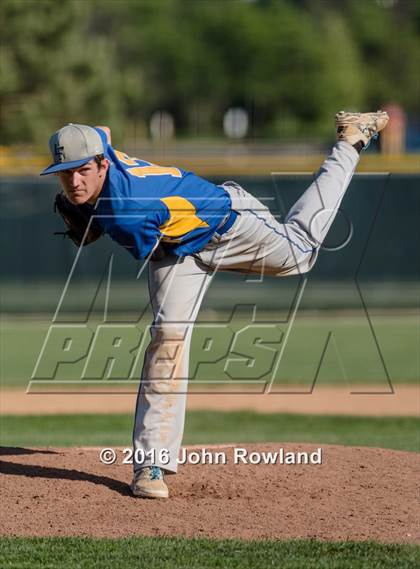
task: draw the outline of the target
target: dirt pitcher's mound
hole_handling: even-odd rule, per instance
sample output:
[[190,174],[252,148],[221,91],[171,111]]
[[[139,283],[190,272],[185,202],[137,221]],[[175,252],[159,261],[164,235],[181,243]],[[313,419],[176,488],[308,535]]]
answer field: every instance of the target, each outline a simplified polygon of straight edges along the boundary
[[[419,456],[413,453],[367,448],[358,448],[322,445],[320,454],[316,445],[288,444],[246,445],[246,455],[238,449],[245,445],[213,447],[207,447],[207,460],[225,460],[227,464],[184,464],[176,476],[167,477],[171,495],[169,500],[145,500],[131,497],[128,487],[131,477],[131,466],[122,464],[123,454],[119,449],[117,462],[109,467],[99,461],[99,449],[1,449],[1,514],[0,532],[5,535],[36,536],[75,536],[120,537],[134,535],[165,536],[206,536],[214,538],[316,538],[324,540],[375,540],[385,542],[420,542],[418,508]],[[291,459],[305,461],[305,454],[291,454],[305,451],[315,464],[283,464]],[[195,461],[201,454],[201,448],[189,447],[186,457]],[[237,460],[260,460],[260,464],[235,464],[235,452]],[[267,458],[275,464],[264,464]]]

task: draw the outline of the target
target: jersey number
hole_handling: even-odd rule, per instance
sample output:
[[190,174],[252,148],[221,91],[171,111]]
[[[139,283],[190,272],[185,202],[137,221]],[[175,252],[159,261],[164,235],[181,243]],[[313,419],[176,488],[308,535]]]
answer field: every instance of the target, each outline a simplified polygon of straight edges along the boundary
[[[196,208],[189,200],[180,196],[170,196],[160,199],[167,206],[169,213],[169,219],[162,225],[159,228],[161,232],[163,241],[172,242],[180,242],[179,238],[196,229],[209,227],[209,224],[196,215]],[[131,167],[126,170],[132,175],[138,177],[169,175],[175,177],[181,178],[182,174],[178,168],[172,167],[164,167],[148,163],[139,166],[138,159],[130,157],[119,151],[115,150],[115,153],[120,162]]]
[[165,167],[152,164],[147,162],[144,166],[140,166],[137,158],[132,158],[128,156],[122,152],[115,150],[115,153],[120,162],[128,166],[133,166],[126,170],[132,175],[138,177],[169,175],[171,176],[180,178],[182,175],[179,169],[174,167]]

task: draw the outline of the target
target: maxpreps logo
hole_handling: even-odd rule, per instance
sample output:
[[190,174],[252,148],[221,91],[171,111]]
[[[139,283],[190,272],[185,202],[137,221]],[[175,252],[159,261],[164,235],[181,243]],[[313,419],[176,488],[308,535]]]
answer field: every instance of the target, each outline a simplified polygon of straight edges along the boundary
[[[54,316],[35,364],[28,391],[65,389],[64,384],[76,384],[85,389],[92,384],[97,388],[124,386],[131,392],[136,391],[142,371],[145,353],[151,338],[159,338],[158,348],[150,353],[153,363],[153,377],[148,377],[146,381],[156,382],[156,389],[168,390],[168,382],[179,380],[179,392],[187,389],[186,381],[204,386],[222,384],[236,393],[246,391],[252,384],[265,393],[290,393],[290,383],[303,385],[301,393],[311,393],[325,367],[335,362],[334,378],[338,371],[345,381],[360,375],[360,361],[354,354],[362,354],[376,385],[381,382],[385,393],[393,393],[390,380],[356,275],[351,293],[365,317],[357,337],[351,343],[340,319],[335,318],[314,334],[304,312],[299,309],[303,296],[319,294],[318,288],[325,285],[301,275],[294,280],[266,278],[262,275],[235,275],[246,288],[251,304],[232,303],[231,310],[220,313],[220,320],[170,322],[163,326],[149,325],[153,318],[150,300],[145,296],[146,304],[123,318],[113,318],[118,302],[118,255],[103,255],[104,269],[98,282],[85,285],[81,296],[77,275],[86,248],[79,247]],[[273,282],[277,290],[269,314],[265,314],[261,300],[267,295],[268,281]],[[190,365],[183,378],[183,346],[189,341],[193,326],[193,336]],[[86,308],[76,317],[69,318],[74,295]],[[139,268],[133,282],[137,300],[138,281],[147,266],[147,258]],[[326,254],[346,254],[347,246],[326,249]],[[360,241],[361,258],[367,244]],[[61,156],[63,149],[56,145],[56,154]]]

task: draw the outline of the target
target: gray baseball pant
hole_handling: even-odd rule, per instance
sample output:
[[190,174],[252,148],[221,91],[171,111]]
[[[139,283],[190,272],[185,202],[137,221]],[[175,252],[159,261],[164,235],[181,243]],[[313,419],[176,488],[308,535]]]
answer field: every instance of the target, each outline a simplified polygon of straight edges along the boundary
[[[302,274],[309,271],[315,263],[320,246],[323,242],[333,221],[358,163],[359,155],[351,145],[345,142],[338,142],[322,165],[313,182],[290,210],[283,223],[279,223],[262,203],[236,184],[226,183],[225,188],[231,196],[232,208],[240,214],[230,229],[220,237],[216,234],[200,253],[184,257],[168,256],[158,261],[149,261],[149,286],[154,319],[151,329],[151,341],[146,351],[140,387],[137,399],[133,437],[134,455],[134,470],[154,464],[174,474],[177,470],[177,460],[183,434],[189,367],[189,353],[193,327],[203,298],[212,278],[218,270],[225,270],[279,276]],[[136,456],[146,457],[142,462],[136,461]]]

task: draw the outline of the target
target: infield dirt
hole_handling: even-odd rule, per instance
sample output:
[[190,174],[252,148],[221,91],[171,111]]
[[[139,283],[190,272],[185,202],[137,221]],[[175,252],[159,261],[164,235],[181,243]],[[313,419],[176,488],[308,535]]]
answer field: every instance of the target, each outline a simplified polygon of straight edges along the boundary
[[[258,539],[269,538],[315,538],[323,540],[372,540],[397,543],[420,543],[420,532],[417,500],[419,493],[420,467],[418,454],[380,449],[322,445],[322,464],[233,464],[234,447],[230,445],[205,448],[226,453],[227,464],[181,465],[178,475],[167,477],[171,495],[169,500],[145,500],[132,497],[128,487],[131,477],[131,466],[121,464],[123,455],[119,452],[117,462],[109,467],[99,461],[99,449],[45,449],[1,448],[0,471],[2,475],[0,533],[9,536],[69,536],[122,537],[139,535]],[[277,451],[280,447],[286,452],[314,452],[319,446],[306,444],[280,444],[247,445],[248,452]]]
[[[250,410],[262,413],[286,413],[367,416],[420,416],[420,385],[412,385],[396,384],[393,394],[383,385],[329,386],[320,386],[311,392],[306,386],[288,386],[289,392],[262,394],[261,390],[254,393],[236,393],[221,389],[218,394],[212,390],[201,393],[196,392],[189,393],[187,404],[189,410],[204,410],[227,411]],[[82,390],[76,393],[27,393],[21,389],[2,389],[0,393],[0,404],[2,413],[24,415],[88,413],[134,413],[137,393],[125,394],[118,391],[111,391],[105,394],[89,393]]]

